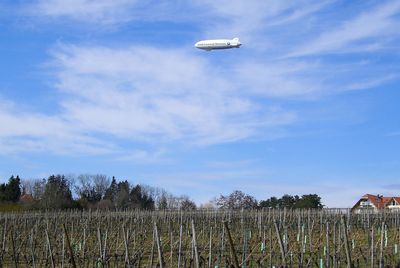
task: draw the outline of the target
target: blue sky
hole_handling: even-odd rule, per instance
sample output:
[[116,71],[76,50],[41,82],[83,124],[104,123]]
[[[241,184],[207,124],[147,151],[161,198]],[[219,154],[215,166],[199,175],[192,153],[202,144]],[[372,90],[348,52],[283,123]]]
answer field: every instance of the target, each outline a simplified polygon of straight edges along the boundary
[[[143,183],[162,187],[175,194],[187,194],[199,203],[204,203],[216,196],[240,189],[262,200],[274,195],[318,193],[328,207],[350,206],[364,193],[400,195],[400,108],[399,103],[400,1],[266,1],[232,0],[213,1],[59,0],[7,1],[0,2],[0,176],[4,182],[13,173],[25,178],[40,178],[55,173],[71,174],[100,173],[137,183]],[[239,37],[243,45],[240,49],[206,52],[194,48],[194,43],[202,39]]]

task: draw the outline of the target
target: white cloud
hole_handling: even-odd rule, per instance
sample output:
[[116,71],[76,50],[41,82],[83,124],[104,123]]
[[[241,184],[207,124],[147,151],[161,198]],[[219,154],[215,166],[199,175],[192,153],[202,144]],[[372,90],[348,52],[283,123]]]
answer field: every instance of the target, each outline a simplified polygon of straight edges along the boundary
[[113,145],[95,138],[85,135],[70,122],[57,115],[49,116],[38,113],[34,113],[20,110],[14,107],[15,105],[9,102],[5,105],[3,101],[0,105],[0,150],[1,154],[6,154],[24,152],[44,152],[48,151],[60,154],[80,153],[91,154],[108,153],[116,149]]
[[385,76],[369,79],[363,81],[359,81],[352,83],[349,85],[347,87],[348,90],[353,90],[366,89],[373,88],[388,82],[398,79],[398,75],[392,74],[390,74]]
[[238,78],[236,82],[249,91],[263,96],[280,98],[299,97],[303,97],[318,93],[322,88],[321,84],[324,77],[314,75],[319,72],[320,64],[316,63],[296,61],[272,61],[272,60],[268,62],[255,61],[257,62],[246,62],[242,64],[237,68]]
[[53,48],[51,66],[56,81],[54,85],[61,94],[59,103],[55,103],[58,113],[50,115],[22,109],[18,114],[12,105],[0,110],[0,120],[2,127],[0,136],[3,152],[40,151],[50,151],[54,153],[66,153],[119,154],[115,159],[150,162],[163,156],[156,150],[138,149],[133,145],[125,149],[125,142],[137,142],[151,146],[167,146],[172,143],[188,145],[202,145],[217,144],[255,138],[272,139],[285,135],[285,127],[297,121],[296,112],[287,110],[273,103],[267,105],[258,100],[258,96],[269,96],[264,92],[255,90],[261,84],[257,81],[246,85],[239,83],[240,77],[232,79],[232,72],[244,77],[242,72],[233,66],[228,69],[216,69],[211,62],[182,49],[162,49],[146,47],[133,47],[111,48],[96,46],[80,46],[66,45]]
[[150,0],[146,1],[130,0],[70,0],[66,1],[62,0],[34,0],[32,4],[25,5],[24,13],[37,18],[60,19],[65,23],[65,19],[75,22],[79,22],[79,26],[85,23],[99,27],[109,26],[117,25],[117,26],[136,21],[169,21],[192,20],[194,16],[198,17],[196,13],[198,11],[191,10],[192,4],[176,1],[162,1]]
[[34,15],[40,15],[52,17],[68,17],[80,21],[111,23],[129,19],[127,9],[137,4],[137,1],[133,0],[115,0],[111,1],[107,0],[70,0],[66,1],[62,0],[38,0],[31,8],[30,12]]
[[[150,162],[163,157],[154,149],[123,148],[126,142],[138,142],[152,147],[161,145],[167,147],[173,143],[188,145],[210,145],[252,139],[273,139],[288,135],[285,127],[298,123],[298,111],[285,109],[279,102],[286,99],[312,98],[316,96],[335,92],[335,86],[347,84],[336,77],[333,84],[323,84],[331,75],[319,62],[284,60],[265,62],[258,60],[246,59],[220,68],[206,58],[185,49],[171,49],[137,46],[113,48],[96,46],[58,45],[51,51],[52,60],[50,64],[56,82],[54,85],[61,94],[61,99],[58,105],[58,114],[47,115],[36,112],[25,111],[20,114],[12,114],[11,108],[0,110],[0,120],[10,126],[2,131],[3,138],[2,147],[8,151],[49,149],[54,152],[80,152],[85,151],[98,154],[111,153],[120,154],[115,158],[135,161]],[[356,89],[373,86],[386,81],[378,79],[367,83],[352,84],[348,89]],[[60,131],[52,132],[42,126],[47,126]]]
[[229,80],[230,75],[213,69],[211,64],[203,59],[181,50],[171,50],[141,47],[133,47],[118,49],[113,49],[102,47],[88,47],[66,46],[54,52],[54,63],[58,69],[57,76],[59,80],[57,87],[68,96],[62,104],[66,117],[88,131],[108,133],[118,137],[135,140],[163,142],[171,140],[178,140],[195,144],[222,143],[256,136],[259,129],[267,128],[271,129],[291,123],[296,118],[293,113],[272,106],[264,107],[252,99],[253,95],[250,90],[248,94],[241,93],[241,86]]
[[127,23],[134,21],[159,21],[192,22],[200,24],[208,36],[226,34],[231,37],[239,35],[247,41],[260,40],[261,32],[267,28],[291,23],[311,15],[328,5],[332,1],[320,1],[316,3],[308,1],[301,1],[289,2],[276,0],[260,1],[251,0],[221,1],[209,1],[211,0],[186,2],[172,0],[168,1],[106,0],[35,0],[33,4],[27,5],[27,13],[37,17],[60,19],[69,19],[73,21],[99,25],[105,25]]
[[[56,105],[60,113],[50,115],[26,112],[16,116],[8,108],[0,111],[1,120],[14,124],[3,138],[3,148],[9,140],[13,148],[22,143],[22,137],[33,137],[25,147],[39,150],[46,141],[56,151],[56,143],[66,140],[78,151],[94,149],[99,144],[106,144],[101,148],[106,152],[122,152],[131,156],[126,159],[152,159],[156,152],[125,149],[120,145],[127,141],[137,141],[152,145],[176,142],[193,145],[216,144],[256,138],[270,139],[286,135],[286,127],[298,122],[298,111],[290,110],[279,104],[288,99],[293,100],[316,99],[321,96],[349,90],[369,88],[398,77],[388,77],[386,70],[375,70],[373,59],[362,66],[346,63],[330,63],[320,60],[281,59],[287,50],[298,46],[299,39],[290,39],[290,44],[280,44],[281,35],[296,36],[299,27],[318,11],[332,2],[326,1],[315,4],[305,1],[294,2],[272,1],[229,1],[217,2],[208,0],[191,4],[180,4],[187,16],[193,14],[192,22],[199,22],[203,31],[208,33],[246,36],[248,44],[234,54],[225,54],[223,65],[215,62],[216,58],[200,52],[179,47],[175,49],[137,46],[106,47],[97,45],[82,46],[76,45],[59,45],[52,50],[52,69],[56,82],[55,86],[62,94],[62,100]],[[151,5],[127,0],[108,1],[76,0],[69,1],[51,0],[37,0],[34,4],[38,16],[67,17],[74,20],[104,23],[112,23],[135,19],[146,20],[146,16],[152,11],[153,17],[167,18],[172,5],[162,1],[151,10]],[[343,25],[337,30],[323,34],[309,46],[314,53],[345,47],[357,40],[384,35],[380,30],[390,28],[396,24],[392,16],[399,6],[390,2],[376,9],[376,14],[365,13]],[[266,35],[273,46],[272,52],[253,48],[266,43],[256,41],[250,44],[250,39],[265,39]],[[62,130],[63,138],[49,133],[39,125],[46,125]],[[378,23],[372,28],[364,25],[369,15]],[[355,73],[362,77],[373,72],[374,77],[368,80],[353,79]],[[308,46],[303,46],[296,53],[307,54]],[[21,127],[25,119],[28,125],[21,134]],[[113,145],[103,136],[112,137]],[[182,18],[180,13],[170,20]]]
[[[293,26],[298,31],[298,24],[293,25],[300,20],[306,20],[318,11],[330,4],[333,1],[319,1],[316,3],[309,1],[287,1],[273,0],[265,1],[249,0],[228,1],[230,0],[217,1],[208,0],[195,2],[199,6],[204,7],[204,12],[208,20],[203,20],[202,24],[206,38],[225,37],[241,37],[244,48],[249,48],[253,50],[266,51],[283,47],[288,45],[288,40],[280,40],[281,36],[288,32],[288,38],[293,39]],[[285,28],[276,32],[277,27]],[[275,42],[279,42],[279,47]]]
[[168,162],[168,161],[165,156],[167,154],[167,150],[165,149],[161,149],[153,151],[145,150],[136,150],[132,152],[127,151],[127,152],[122,155],[122,156],[115,159],[116,161],[120,161],[138,163],[143,163],[147,164],[152,163]]
[[305,44],[296,49],[288,56],[295,56],[314,55],[322,53],[345,53],[357,51],[367,51],[379,49],[383,47],[385,43],[399,36],[398,28],[400,24],[395,17],[400,12],[400,3],[395,1],[389,1],[368,11],[362,13],[357,16],[337,25],[331,25],[332,29],[322,32],[319,37],[314,40],[309,41]]

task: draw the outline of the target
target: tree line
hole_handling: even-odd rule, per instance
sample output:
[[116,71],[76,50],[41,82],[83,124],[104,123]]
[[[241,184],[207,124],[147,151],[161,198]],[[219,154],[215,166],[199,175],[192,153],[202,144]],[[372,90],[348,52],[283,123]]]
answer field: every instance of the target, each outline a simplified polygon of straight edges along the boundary
[[273,208],[307,208],[320,209],[324,207],[321,201],[321,197],[316,194],[311,194],[303,195],[300,197],[297,195],[293,196],[286,194],[281,197],[282,198],[272,197],[265,200],[257,201],[253,196],[246,194],[241,191],[235,191],[230,194],[225,196],[223,195],[216,199],[216,203],[219,208],[232,209],[240,209]]
[[131,184],[126,180],[119,181],[114,177],[110,178],[105,175],[97,174],[82,174],[78,176],[70,175],[52,175],[45,179],[37,179],[21,180],[21,194],[32,196],[34,208],[56,209],[69,208],[92,209],[144,209],[148,210],[161,209],[196,209],[196,204],[186,196],[175,196],[163,189],[146,185],[135,184]]
[[[137,184],[132,184],[125,180],[119,180],[100,174],[82,174],[78,176],[72,175],[52,175],[45,179],[21,179],[17,176],[11,176],[7,183],[0,184],[0,203],[5,204],[23,204],[26,209],[63,209],[67,208],[80,209],[142,209],[146,210],[163,209],[172,209],[193,210],[198,208],[195,202],[187,196],[176,196],[161,188]],[[241,209],[276,208],[322,208],[321,198],[315,194],[299,196],[284,195],[280,198],[274,197],[259,201],[255,197],[238,190],[226,195],[222,195],[199,207],[200,208]]]

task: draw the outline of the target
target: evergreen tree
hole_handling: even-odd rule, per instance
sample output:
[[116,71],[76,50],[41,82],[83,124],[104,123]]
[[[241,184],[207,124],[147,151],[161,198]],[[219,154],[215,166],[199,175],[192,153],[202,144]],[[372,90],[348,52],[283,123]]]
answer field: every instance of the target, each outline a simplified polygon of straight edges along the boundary
[[0,201],[6,201],[6,185],[7,184],[4,183],[0,184]]
[[136,186],[132,188],[130,194],[130,198],[131,206],[134,208],[141,209],[142,207],[142,193],[140,185],[136,185]]
[[10,178],[6,188],[6,192],[8,197],[8,201],[16,202],[20,200],[19,199],[21,195],[21,186],[20,188],[21,181],[18,175],[14,178]]
[[18,202],[21,195],[21,181],[19,177],[20,176],[13,177],[15,176],[11,176],[7,184],[4,184],[4,183],[0,185],[0,201],[11,202]]
[[53,175],[48,178],[46,183],[45,190],[42,197],[41,202],[42,207],[47,208],[58,208],[56,209],[64,208],[68,208],[72,207],[73,203],[72,195],[70,187],[70,184],[66,178],[62,175]]
[[297,203],[296,206],[296,208],[310,208],[319,209],[323,208],[323,206],[321,202],[321,197],[320,197],[316,194],[309,194],[307,195],[303,195]]
[[160,210],[164,210],[168,208],[168,201],[166,196],[164,195],[163,195],[159,198],[158,203],[158,209]]
[[142,191],[142,188],[139,184],[137,185],[131,189],[130,196],[130,201],[131,207],[139,209],[146,209],[150,210],[154,209],[154,201],[152,198]]
[[155,203],[152,197],[147,195],[148,194],[142,194],[141,207],[143,209],[150,210],[154,210],[155,206]]
[[315,209],[323,208],[323,206],[321,202],[321,196],[320,198],[317,194],[313,194],[303,195],[301,198],[297,195],[293,196],[286,194],[280,198],[272,197],[266,200],[264,200],[260,201],[259,206],[259,207],[264,208],[262,207],[269,208],[317,208]]
[[114,203],[117,208],[125,208],[129,207],[130,200],[129,196],[130,190],[129,182],[125,180],[126,181],[119,182],[117,185],[117,192],[115,198]]
[[286,194],[284,195],[283,195],[279,201],[280,205],[280,207],[287,208],[294,208],[298,200],[298,196],[293,196]]
[[109,200],[113,202],[114,202],[118,191],[118,188],[116,180],[114,176],[113,175],[112,180],[110,186],[106,189],[104,197],[105,200]]

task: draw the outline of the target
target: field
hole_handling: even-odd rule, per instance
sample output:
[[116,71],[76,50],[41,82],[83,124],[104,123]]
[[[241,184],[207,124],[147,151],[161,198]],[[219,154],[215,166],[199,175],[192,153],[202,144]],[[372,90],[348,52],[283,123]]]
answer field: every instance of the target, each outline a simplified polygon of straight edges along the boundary
[[3,213],[0,217],[0,229],[1,267],[214,267],[382,267],[398,267],[400,260],[399,248],[400,236],[400,213],[391,212],[352,214],[345,210],[267,210],[255,211],[219,211],[215,210],[193,211],[116,211],[112,212],[94,211]]

